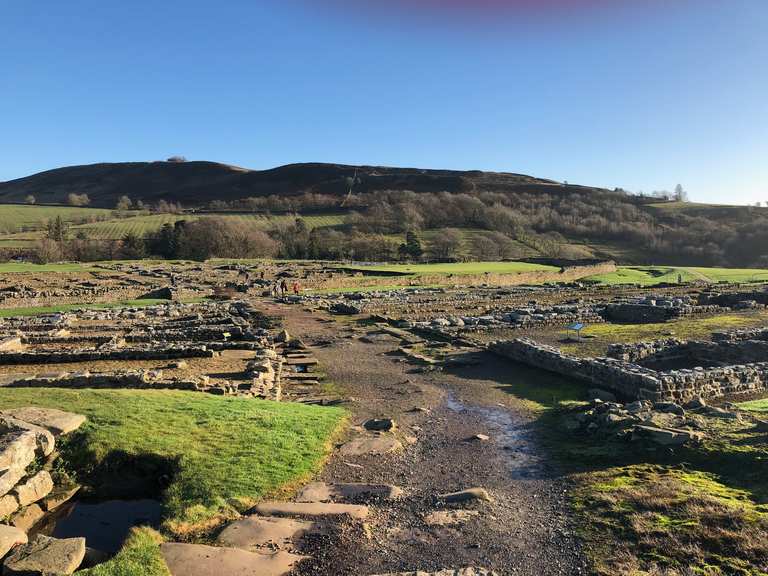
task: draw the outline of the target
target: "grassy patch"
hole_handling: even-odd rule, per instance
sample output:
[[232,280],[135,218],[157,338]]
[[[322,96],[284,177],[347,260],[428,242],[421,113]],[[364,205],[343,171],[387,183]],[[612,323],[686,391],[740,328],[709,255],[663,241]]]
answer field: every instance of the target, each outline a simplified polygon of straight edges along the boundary
[[0,407],[6,408],[32,405],[58,408],[87,415],[89,421],[62,448],[64,457],[78,474],[93,483],[95,489],[109,492],[114,481],[110,469],[122,467],[121,475],[145,467],[156,477],[159,470],[169,475],[162,494],[166,529],[177,534],[192,532],[213,518],[304,478],[318,468],[327,452],[329,439],[339,425],[344,410],[246,399],[217,397],[194,392],[128,390],[1,389]]
[[718,475],[674,467],[649,464],[636,464],[593,473],[584,479],[575,496],[577,512],[589,521],[583,532],[588,544],[586,548],[597,573],[602,575],[627,574],[735,574],[746,576],[764,575],[768,567],[768,516],[756,505],[748,491],[729,487]]
[[[128,300],[104,303],[88,303],[62,304],[53,306],[31,307],[0,309],[0,318],[6,317],[27,316],[65,312],[76,309],[103,309],[127,307],[144,307],[171,303],[171,300],[159,299],[138,299],[136,300]],[[203,298],[181,300],[185,303],[193,303],[203,301]]]
[[745,402],[740,404],[739,407],[745,410],[756,412],[768,412],[768,399],[761,399]]
[[712,283],[723,282],[747,282],[768,281],[768,270],[754,269],[706,268],[701,267],[623,266],[618,268],[615,272],[591,276],[583,280],[605,285],[637,284],[644,286],[650,286],[663,283],[676,284],[680,278],[685,283],[700,281]]
[[755,327],[764,325],[768,320],[768,311],[749,311],[741,313],[729,313],[706,317],[685,317],[664,323],[638,324],[618,324],[610,323],[589,325],[582,330],[582,335],[590,337],[580,342],[571,342],[560,345],[561,349],[570,353],[586,355],[603,355],[609,344],[625,342],[639,342],[675,336],[681,339],[709,339],[713,331]]
[[170,576],[170,573],[160,552],[159,546],[162,540],[161,536],[149,528],[134,528],[129,535],[118,554],[108,561],[93,568],[79,571],[75,574],[82,576]]

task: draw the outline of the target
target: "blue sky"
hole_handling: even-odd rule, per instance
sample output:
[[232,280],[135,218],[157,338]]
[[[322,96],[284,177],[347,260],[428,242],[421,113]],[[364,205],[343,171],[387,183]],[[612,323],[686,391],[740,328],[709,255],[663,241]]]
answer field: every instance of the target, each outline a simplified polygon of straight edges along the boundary
[[308,161],[510,171],[578,183],[650,191],[683,184],[694,200],[733,203],[768,202],[768,3],[764,0],[569,0],[445,1],[241,0],[209,1],[0,0],[0,181],[59,166],[107,161],[156,160],[175,154],[257,168]]

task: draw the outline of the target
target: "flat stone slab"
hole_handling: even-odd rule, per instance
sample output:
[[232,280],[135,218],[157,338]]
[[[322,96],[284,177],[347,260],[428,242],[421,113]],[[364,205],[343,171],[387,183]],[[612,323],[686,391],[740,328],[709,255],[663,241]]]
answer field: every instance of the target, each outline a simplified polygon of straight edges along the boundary
[[340,516],[344,515],[359,519],[365,519],[368,515],[369,511],[368,507],[359,505],[328,503],[311,502],[307,503],[295,502],[268,501],[258,504],[254,509],[255,512],[263,516],[294,517],[317,518]]
[[317,529],[315,524],[308,521],[288,518],[257,516],[253,515],[230,523],[218,536],[217,543],[225,547],[237,548],[253,552],[262,552],[266,549],[292,549],[304,535]]
[[331,484],[320,482],[313,482],[305,486],[299,493],[296,499],[299,502],[353,502],[369,500],[385,500],[396,499],[402,495],[402,489],[395,486],[383,484],[348,483],[337,483]]
[[499,576],[496,572],[481,568],[470,568],[452,569],[445,569],[435,572],[418,571],[382,574],[375,576]]
[[32,541],[17,547],[5,560],[3,566],[3,576],[26,576],[39,574],[48,575],[68,575],[74,573],[79,567],[84,559],[86,547],[84,538],[58,539],[39,535]]
[[41,520],[46,514],[38,504],[31,504],[17,513],[12,519],[11,522],[14,526],[28,532],[39,520]]
[[281,551],[274,554],[259,554],[236,548],[222,548],[196,544],[174,543],[162,543],[161,552],[164,559],[172,576],[281,576],[289,573],[294,565],[305,557],[300,556]]
[[358,437],[344,444],[340,449],[341,454],[347,456],[380,455],[384,455],[398,451],[403,448],[402,443],[395,439],[390,437],[382,437],[377,436],[373,437]]
[[14,546],[21,544],[26,544],[28,540],[26,533],[21,529],[11,526],[0,524],[0,558],[4,557]]
[[52,433],[47,429],[38,425],[12,417],[6,414],[0,413],[0,434],[5,434],[9,432],[26,431],[35,434],[37,448],[44,456],[48,456],[54,451],[55,445],[55,439]]
[[44,428],[56,435],[66,434],[75,430],[81,426],[86,420],[85,416],[56,409],[32,407],[5,410],[1,413]]
[[443,510],[429,513],[424,518],[425,523],[430,526],[452,526],[462,524],[478,516],[480,512],[473,510]]

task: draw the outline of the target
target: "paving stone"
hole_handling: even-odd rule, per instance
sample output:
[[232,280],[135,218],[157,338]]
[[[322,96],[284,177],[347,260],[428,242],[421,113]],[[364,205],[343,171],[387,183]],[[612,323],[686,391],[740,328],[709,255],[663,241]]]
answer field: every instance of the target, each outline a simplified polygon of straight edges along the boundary
[[383,484],[348,483],[339,483],[331,484],[320,482],[315,482],[306,485],[299,493],[296,499],[299,502],[354,502],[368,500],[385,500],[396,499],[402,495],[402,489],[395,486]]
[[296,502],[269,501],[258,504],[254,509],[255,512],[263,516],[319,518],[346,515],[354,518],[363,519],[367,517],[369,512],[368,507],[359,505],[328,503],[310,502],[308,503]]
[[4,561],[4,576],[51,576],[68,575],[74,573],[82,563],[85,553],[85,538],[58,539],[39,535],[30,542],[17,547]]
[[55,435],[66,434],[75,430],[81,426],[86,420],[85,416],[56,409],[32,407],[26,407],[15,409],[7,410],[2,413],[24,421],[47,429]]
[[4,558],[14,546],[21,544],[26,544],[28,540],[26,533],[21,529],[11,526],[0,524],[0,558]]
[[385,455],[402,449],[403,447],[400,441],[390,437],[377,437],[358,437],[344,444],[340,449],[341,454],[347,456],[380,455]]
[[305,557],[281,551],[271,555],[254,553],[236,548],[222,548],[196,544],[174,543],[163,543],[161,547],[161,552],[172,576],[281,576],[289,573],[294,565]]
[[312,522],[297,519],[259,516],[253,515],[230,523],[218,536],[217,543],[225,547],[237,548],[253,552],[262,552],[269,549],[293,549],[303,535],[318,529]]
[[449,526],[462,524],[479,515],[479,512],[474,510],[443,510],[431,512],[424,517],[425,524],[432,526]]

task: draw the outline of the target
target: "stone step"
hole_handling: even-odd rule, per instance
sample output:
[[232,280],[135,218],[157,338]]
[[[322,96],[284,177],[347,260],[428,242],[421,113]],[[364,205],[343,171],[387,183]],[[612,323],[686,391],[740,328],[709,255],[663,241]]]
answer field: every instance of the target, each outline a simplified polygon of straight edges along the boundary
[[348,516],[359,519],[365,519],[368,515],[369,511],[368,507],[359,505],[330,503],[308,502],[310,503],[297,502],[267,501],[257,505],[253,510],[258,514],[264,516],[292,517],[305,518],[324,518],[342,516]]
[[217,539],[218,544],[225,547],[237,548],[252,552],[259,552],[272,551],[279,549],[291,551],[297,546],[298,542],[305,534],[320,531],[315,523],[298,519],[262,516],[252,515],[230,523],[219,535]]
[[313,482],[305,486],[298,494],[296,500],[300,502],[337,502],[346,503],[373,500],[391,500],[402,496],[402,489],[395,486],[383,484],[349,483],[335,483]]
[[84,558],[86,549],[85,538],[57,539],[38,534],[31,542],[17,546],[3,562],[3,575],[23,575],[40,574],[65,575],[74,573],[80,566]]
[[197,544],[175,543],[162,543],[161,548],[161,553],[172,576],[282,576],[289,573],[294,565],[306,557],[281,551],[271,554],[262,554],[251,552],[237,548],[223,548]]
[[316,365],[319,363],[317,359],[313,358],[306,357],[298,358],[294,358],[288,357],[284,362],[285,365],[291,366]]
[[373,436],[369,437],[362,437],[356,438],[344,444],[340,449],[341,454],[347,456],[384,455],[403,449],[402,443],[392,437],[378,436]]

